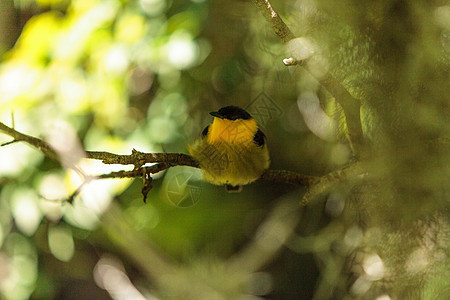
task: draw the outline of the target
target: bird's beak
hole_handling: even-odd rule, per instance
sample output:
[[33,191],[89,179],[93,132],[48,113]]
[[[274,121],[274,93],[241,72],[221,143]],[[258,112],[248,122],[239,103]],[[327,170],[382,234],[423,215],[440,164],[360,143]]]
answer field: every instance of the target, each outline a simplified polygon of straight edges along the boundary
[[215,116],[213,117],[221,118],[222,120],[223,116],[218,112],[210,112],[210,115]]

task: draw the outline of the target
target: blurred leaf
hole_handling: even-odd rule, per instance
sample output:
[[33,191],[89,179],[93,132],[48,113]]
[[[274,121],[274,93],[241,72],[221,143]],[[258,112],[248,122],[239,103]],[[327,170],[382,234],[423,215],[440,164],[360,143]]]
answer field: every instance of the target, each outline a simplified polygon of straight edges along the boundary
[[62,225],[58,226],[50,226],[48,233],[48,240],[49,248],[53,255],[58,259],[62,261],[69,261],[73,256],[75,251],[73,238],[71,230],[65,226]]

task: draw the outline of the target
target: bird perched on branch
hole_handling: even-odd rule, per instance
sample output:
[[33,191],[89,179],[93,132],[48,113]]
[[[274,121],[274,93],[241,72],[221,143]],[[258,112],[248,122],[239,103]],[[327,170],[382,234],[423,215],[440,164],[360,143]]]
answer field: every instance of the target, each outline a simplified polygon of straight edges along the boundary
[[209,113],[214,117],[213,122],[204,129],[202,133],[202,137],[189,146],[189,151],[192,157],[199,162],[200,167],[202,171],[204,181],[217,185],[225,185],[228,192],[237,192],[241,191],[241,186],[248,184],[257,180],[269,166],[270,160],[264,134],[258,127],[257,123],[246,110],[233,106],[226,106],[215,112]]

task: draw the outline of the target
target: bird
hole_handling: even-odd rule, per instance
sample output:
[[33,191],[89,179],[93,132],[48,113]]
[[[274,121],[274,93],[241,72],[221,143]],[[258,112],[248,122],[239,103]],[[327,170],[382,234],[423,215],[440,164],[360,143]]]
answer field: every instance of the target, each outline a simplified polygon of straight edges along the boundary
[[258,127],[256,120],[245,110],[236,106],[227,106],[221,108],[217,111],[209,113],[214,117],[213,122],[204,128],[201,137],[188,146],[189,153],[199,164],[202,174],[203,181],[216,185],[225,185],[227,192],[241,192],[242,186],[253,182],[260,178],[264,171],[268,169],[270,164],[269,152],[266,143],[266,138],[264,134]]

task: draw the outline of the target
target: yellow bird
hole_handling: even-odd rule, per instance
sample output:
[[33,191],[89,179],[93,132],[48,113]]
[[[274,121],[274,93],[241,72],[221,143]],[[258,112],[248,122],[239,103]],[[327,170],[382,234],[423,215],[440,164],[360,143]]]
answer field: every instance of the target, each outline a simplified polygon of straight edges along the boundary
[[209,113],[214,117],[213,122],[204,129],[202,133],[202,137],[189,146],[189,151],[192,157],[199,162],[200,167],[202,171],[204,181],[217,185],[225,185],[228,192],[239,192],[242,185],[248,184],[257,180],[269,166],[270,162],[269,154],[265,140],[265,135],[258,127],[257,123],[246,110],[234,106],[226,106],[215,112]]

